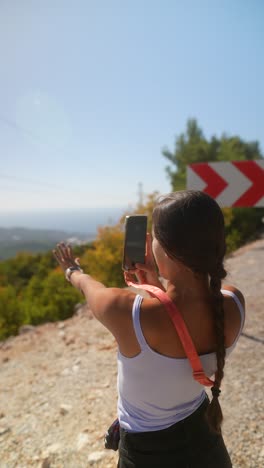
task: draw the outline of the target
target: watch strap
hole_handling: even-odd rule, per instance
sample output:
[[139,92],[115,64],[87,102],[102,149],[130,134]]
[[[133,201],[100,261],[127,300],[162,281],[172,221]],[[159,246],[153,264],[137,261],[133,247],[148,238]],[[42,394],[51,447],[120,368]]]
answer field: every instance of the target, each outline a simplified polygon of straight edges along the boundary
[[83,273],[83,271],[80,267],[76,265],[77,266],[73,266],[69,267],[65,270],[65,276],[66,280],[70,282],[70,280],[71,276],[74,271],[81,271],[79,272]]

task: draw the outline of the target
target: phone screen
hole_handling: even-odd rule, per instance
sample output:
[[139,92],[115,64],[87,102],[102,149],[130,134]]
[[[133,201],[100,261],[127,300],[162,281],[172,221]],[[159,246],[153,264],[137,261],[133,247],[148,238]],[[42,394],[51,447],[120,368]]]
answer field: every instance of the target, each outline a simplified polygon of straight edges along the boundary
[[123,261],[123,270],[129,270],[134,268],[136,263],[145,263],[146,238],[147,228],[147,215],[134,215],[126,217],[125,232],[124,252]]

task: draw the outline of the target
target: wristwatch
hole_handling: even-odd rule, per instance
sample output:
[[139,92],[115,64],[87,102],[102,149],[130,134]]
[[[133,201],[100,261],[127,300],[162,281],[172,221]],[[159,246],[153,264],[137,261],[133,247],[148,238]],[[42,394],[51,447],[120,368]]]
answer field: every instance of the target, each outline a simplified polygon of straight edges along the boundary
[[74,271],[81,271],[79,272],[83,273],[83,271],[80,267],[76,265],[77,266],[73,266],[69,267],[65,270],[65,276],[66,280],[70,282],[70,280],[71,276]]

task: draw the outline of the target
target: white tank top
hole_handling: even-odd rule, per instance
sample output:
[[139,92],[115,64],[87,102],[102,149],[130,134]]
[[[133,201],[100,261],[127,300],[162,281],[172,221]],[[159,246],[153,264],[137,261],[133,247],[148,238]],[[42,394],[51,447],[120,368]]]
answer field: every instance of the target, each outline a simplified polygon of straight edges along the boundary
[[[206,395],[204,387],[193,378],[191,366],[187,358],[173,358],[162,355],[151,349],[145,339],[140,325],[140,308],[143,297],[136,295],[132,311],[134,329],[141,351],[137,356],[130,358],[124,356],[118,350],[118,415],[121,427],[131,432],[137,432],[154,431],[164,429],[189,416],[199,407]],[[215,353],[199,355],[207,377],[213,377],[217,367]],[[222,294],[231,296],[235,301],[240,311],[241,317],[241,324],[239,332],[231,347],[226,348],[226,357],[232,352],[243,329],[245,314],[243,306],[235,294],[227,290],[222,290]]]

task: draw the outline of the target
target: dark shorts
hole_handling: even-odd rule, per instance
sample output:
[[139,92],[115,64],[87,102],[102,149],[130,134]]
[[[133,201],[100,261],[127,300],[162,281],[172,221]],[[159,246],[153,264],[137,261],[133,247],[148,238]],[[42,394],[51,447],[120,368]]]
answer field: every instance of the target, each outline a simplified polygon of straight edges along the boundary
[[163,430],[150,432],[134,433],[128,432],[121,428],[120,433],[119,456],[118,468],[232,468],[232,464],[223,440],[222,436],[210,430],[204,416],[208,403],[207,397],[200,407],[189,417]]

